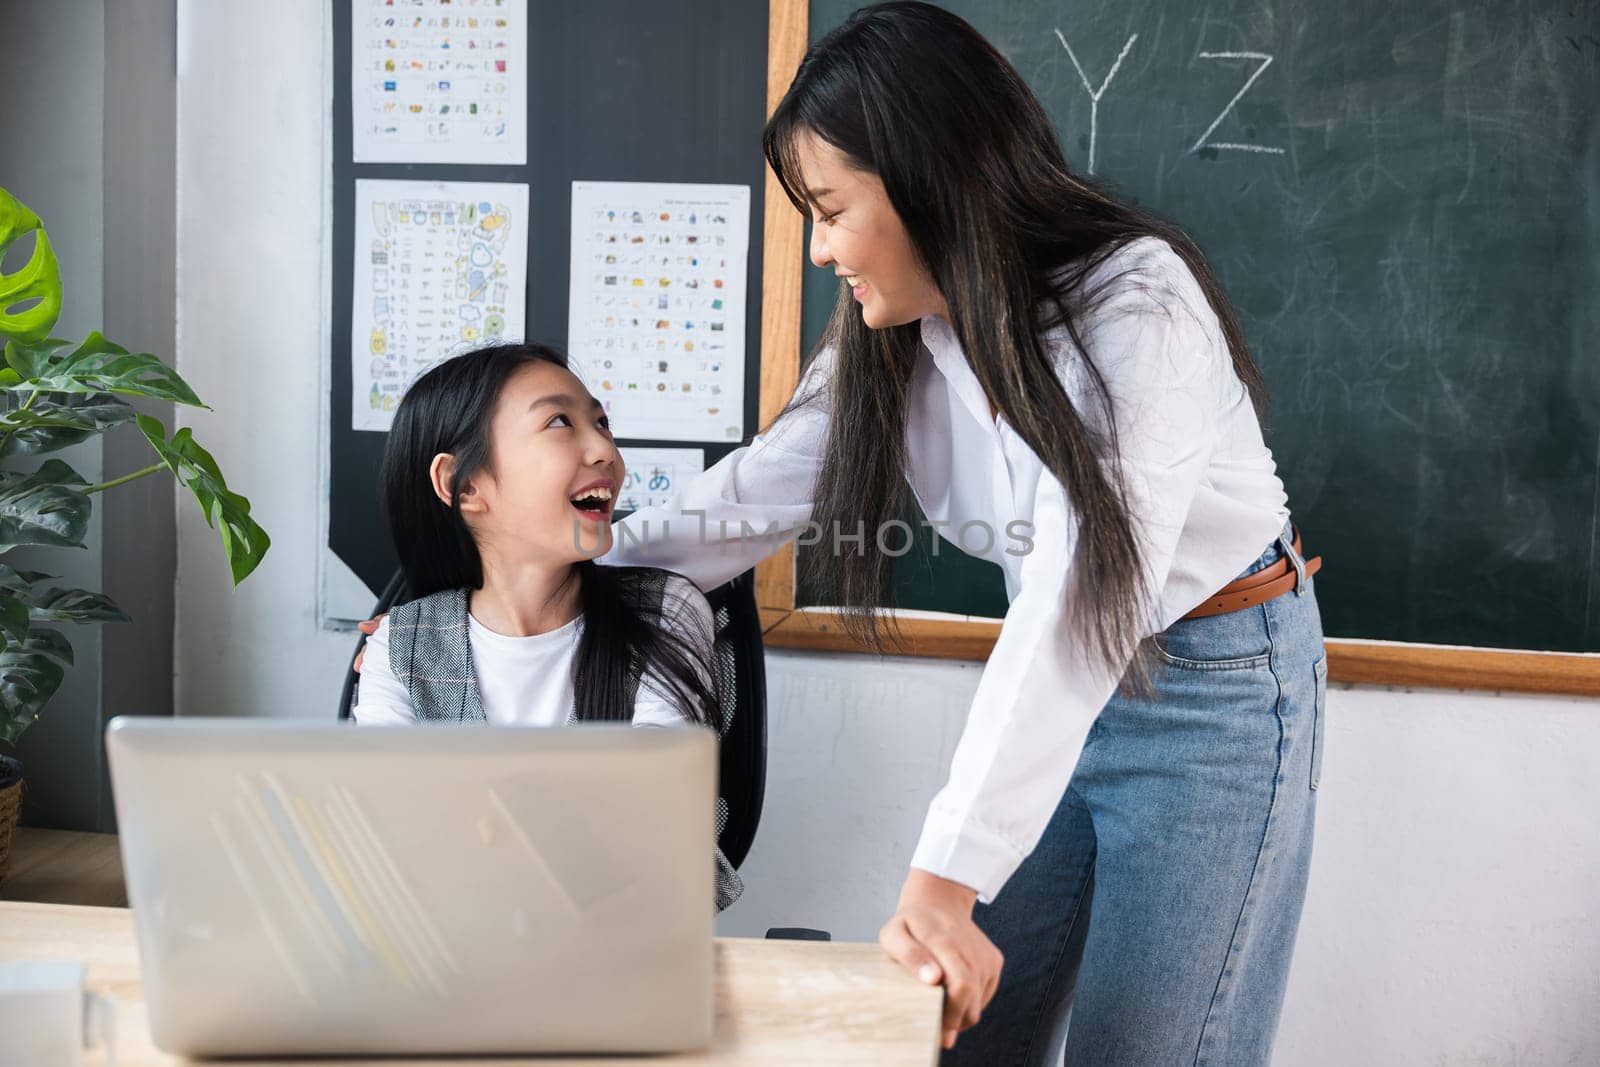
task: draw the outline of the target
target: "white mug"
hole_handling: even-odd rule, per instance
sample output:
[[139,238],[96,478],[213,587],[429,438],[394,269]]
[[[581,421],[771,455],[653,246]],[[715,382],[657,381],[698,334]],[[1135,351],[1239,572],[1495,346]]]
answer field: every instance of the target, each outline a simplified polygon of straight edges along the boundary
[[79,961],[0,961],[0,1060],[0,1067],[82,1067],[84,1050],[103,1046],[105,1067],[115,1067],[115,1026],[114,1003],[109,996],[85,989],[86,967]]

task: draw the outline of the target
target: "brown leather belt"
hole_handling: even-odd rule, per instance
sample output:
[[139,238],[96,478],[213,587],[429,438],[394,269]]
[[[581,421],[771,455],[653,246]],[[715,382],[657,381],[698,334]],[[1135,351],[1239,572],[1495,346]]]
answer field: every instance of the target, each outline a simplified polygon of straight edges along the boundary
[[[1234,612],[1265,603],[1296,588],[1299,577],[1289,557],[1286,555],[1262,570],[1248,574],[1229,583],[1187,614],[1184,618],[1199,618]],[[1320,556],[1304,562],[1305,577],[1310,578],[1320,570],[1322,560]],[[1293,527],[1293,552],[1303,557],[1299,530]]]

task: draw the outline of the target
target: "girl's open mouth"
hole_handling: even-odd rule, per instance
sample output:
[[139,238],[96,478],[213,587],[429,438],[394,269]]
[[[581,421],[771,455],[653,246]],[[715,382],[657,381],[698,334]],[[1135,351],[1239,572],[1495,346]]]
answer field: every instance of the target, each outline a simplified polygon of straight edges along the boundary
[[569,499],[570,503],[584,519],[594,522],[608,521],[613,508],[612,490],[605,486],[594,486],[581,491]]

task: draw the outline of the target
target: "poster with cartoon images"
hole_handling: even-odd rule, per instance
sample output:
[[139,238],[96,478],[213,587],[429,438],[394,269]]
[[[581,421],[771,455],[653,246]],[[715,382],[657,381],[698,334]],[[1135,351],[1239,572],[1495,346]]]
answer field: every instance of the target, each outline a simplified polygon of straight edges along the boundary
[[357,180],[352,330],[352,426],[358,430],[388,431],[397,404],[413,380],[445,357],[498,340],[522,340],[524,333],[529,192],[526,184]]
[[351,69],[353,162],[359,163],[394,162],[521,165],[527,163],[527,0],[353,0]]
[[615,510],[630,511],[663,505],[670,500],[681,486],[685,485],[705,469],[704,449],[633,447],[619,447],[626,469],[623,484],[616,496]]
[[726,185],[577,181],[572,185],[569,346],[574,368],[608,412],[614,432],[625,439],[736,442],[744,437],[745,321],[750,192],[746,185]]

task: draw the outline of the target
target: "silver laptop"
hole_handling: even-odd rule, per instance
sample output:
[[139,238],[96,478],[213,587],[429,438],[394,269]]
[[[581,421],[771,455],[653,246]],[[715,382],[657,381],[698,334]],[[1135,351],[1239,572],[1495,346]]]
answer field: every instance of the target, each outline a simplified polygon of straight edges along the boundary
[[715,739],[707,730],[592,726],[557,729],[434,726],[357,728],[348,724],[122,717],[109,724],[107,739],[122,852],[154,1042],[163,1050],[188,1055],[663,1052],[706,1047],[712,1032]]

